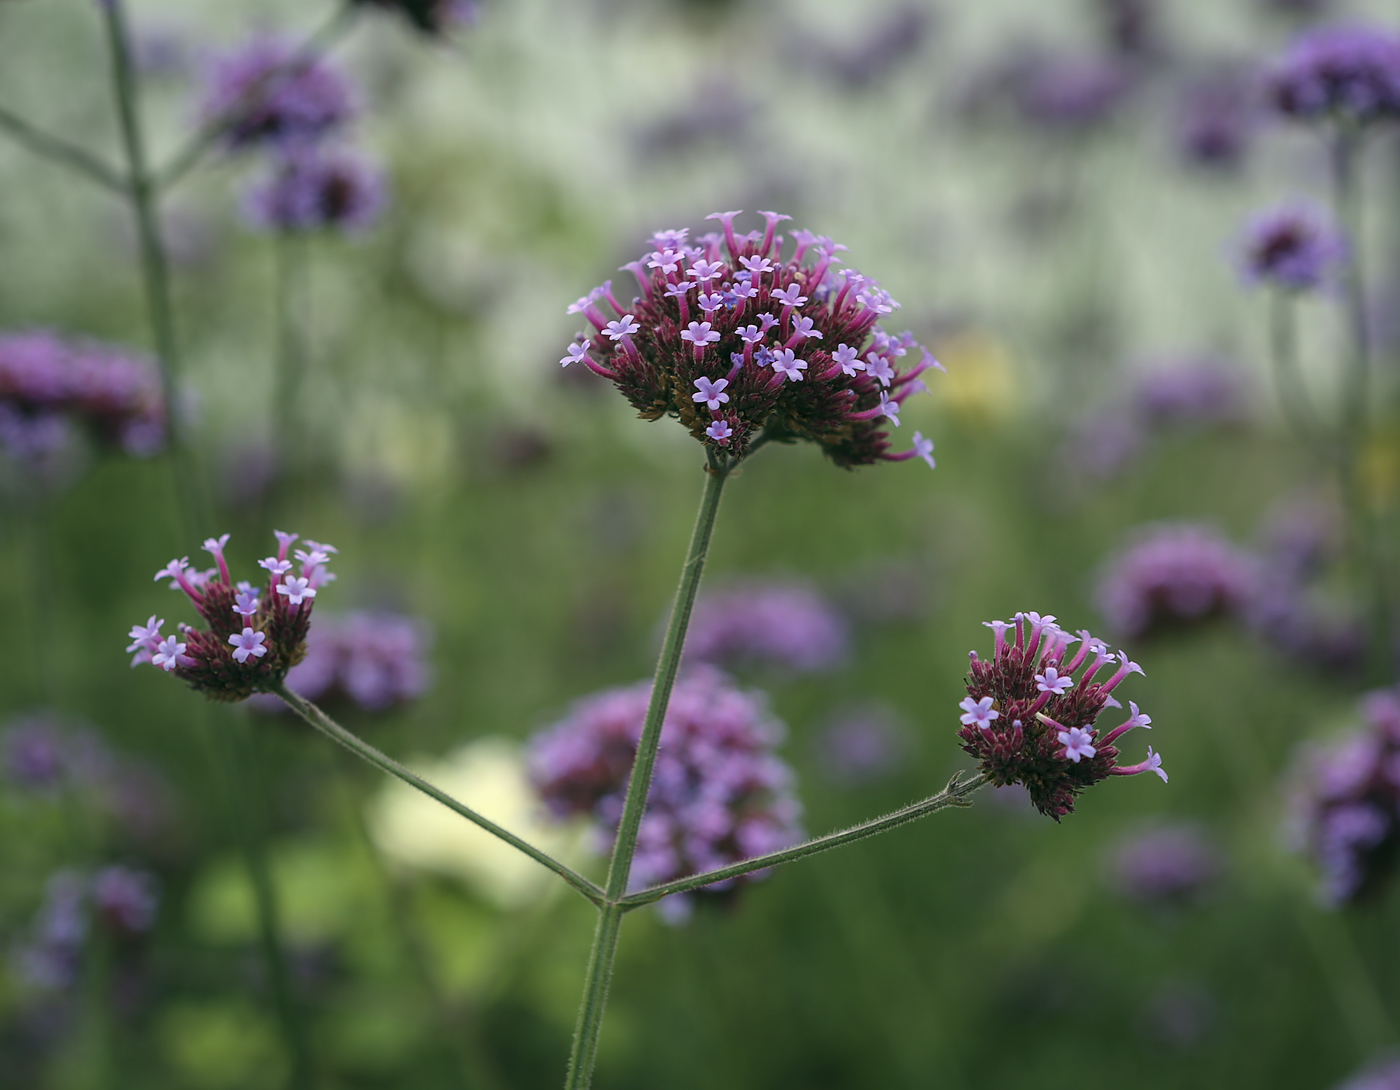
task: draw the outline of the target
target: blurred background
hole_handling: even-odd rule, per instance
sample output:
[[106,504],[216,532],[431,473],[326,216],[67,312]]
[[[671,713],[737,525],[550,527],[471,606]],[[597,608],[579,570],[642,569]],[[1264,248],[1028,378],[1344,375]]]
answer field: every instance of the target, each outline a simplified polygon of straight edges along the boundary
[[[1364,612],[1340,569],[1340,518],[1328,476],[1285,426],[1270,383],[1266,294],[1241,284],[1236,240],[1251,213],[1282,198],[1327,199],[1327,154],[1316,132],[1276,121],[1256,103],[1258,71],[1303,27],[1339,17],[1395,18],[1394,5],[1337,0],[879,0],[486,0],[472,20],[434,37],[369,6],[325,58],[353,87],[357,114],[344,138],[385,180],[379,215],[351,231],[267,232],[253,207],[266,158],[216,149],[163,200],[183,364],[178,403],[214,534],[229,531],[234,578],[254,578],[275,526],[337,545],[337,580],[316,599],[313,696],[373,743],[601,875],[593,837],[545,816],[524,775],[528,742],[587,694],[649,677],[701,486],[702,452],[674,421],[640,422],[607,382],[557,361],[580,325],[564,308],[671,226],[702,232],[711,210],[773,208],[851,248],[846,257],[904,303],[886,328],[910,328],[949,369],[905,408],[897,448],[917,429],[937,441],[937,472],[916,461],[844,472],[808,446],[768,448],[728,486],[707,574],[710,594],[788,595],[765,619],[779,634],[734,646],[724,665],[780,719],[809,833],[844,826],[936,791],[966,760],[954,738],[968,650],[992,647],[984,621],[1034,609],[1122,645],[1147,671],[1118,692],[1153,715],[1153,735],[1128,738],[1131,761],[1150,740],[1171,776],[1108,781],[1059,824],[1038,816],[1014,788],[700,903],[684,923],[647,909],[628,917],[602,1038],[598,1087],[1334,1087],[1400,1045],[1396,892],[1380,880],[1343,897],[1299,846],[1307,751],[1362,722]],[[505,1088],[556,1085],[563,1075],[595,914],[590,905],[411,798],[283,712],[212,703],[122,653],[124,631],[149,615],[195,620],[149,573],[196,548],[177,516],[169,457],[95,442],[77,428],[39,450],[11,443],[0,461],[0,1086],[256,1089],[282,1085],[288,1073],[245,854],[263,843],[295,1003],[323,1087]],[[42,329],[149,357],[152,347],[130,211],[109,192],[11,143],[0,143],[0,334]],[[0,105],[114,162],[121,160],[102,24],[91,0],[0,1]],[[128,6],[154,160],[164,161],[188,138],[218,59],[260,30],[303,40],[334,5],[135,0]],[[1382,134],[1366,148],[1366,224],[1372,332],[1388,382],[1400,335],[1400,145]],[[1298,303],[1302,370],[1326,404],[1335,387],[1343,323],[1327,292]],[[1400,427],[1387,416],[1362,456],[1366,494],[1385,520],[1400,497]]]

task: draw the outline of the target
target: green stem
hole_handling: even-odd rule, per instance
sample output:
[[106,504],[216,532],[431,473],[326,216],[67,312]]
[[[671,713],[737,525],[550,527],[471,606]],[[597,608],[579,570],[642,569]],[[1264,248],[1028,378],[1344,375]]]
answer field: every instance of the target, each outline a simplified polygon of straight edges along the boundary
[[667,895],[694,890],[710,884],[786,863],[879,834],[920,819],[945,808],[970,806],[969,797],[987,782],[981,777],[963,780],[958,773],[948,783],[944,791],[879,818],[778,851],[646,889],[622,898],[618,903],[627,911],[656,901]]
[[1322,448],[1322,453],[1326,453],[1327,435],[1319,413],[1308,391],[1299,363],[1297,347],[1296,305],[1293,295],[1281,289],[1270,292],[1269,304],[1269,331],[1270,351],[1275,387],[1284,415],[1298,440],[1305,446]]
[[178,408],[178,384],[181,368],[179,348],[175,330],[168,263],[158,215],[157,194],[148,171],[144,135],[139,115],[129,36],[122,0],[105,0],[99,6],[104,16],[123,146],[127,165],[126,193],[135,219],[147,310],[162,380],[167,432],[184,538],[195,538],[204,519],[202,499],[184,444]]
[[589,961],[566,1082],[567,1090],[580,1090],[591,1084],[609,983],[611,979],[623,909],[619,903],[625,893],[669,699],[679,667],[685,635],[701,579],[725,481],[736,463],[710,451],[706,484],[657,665],[651,695],[628,786],[605,887],[607,903],[601,905],[598,925]]
[[153,181],[157,190],[166,190],[177,184],[198,164],[249,105],[282,80],[294,78],[306,70],[344,34],[350,29],[358,12],[358,4],[351,2],[341,2],[322,26],[308,37],[284,64],[269,71],[260,79],[249,85],[241,97],[222,114],[209,120],[201,126],[155,175]]
[[453,798],[395,761],[338,724],[315,705],[289,689],[282,680],[268,690],[278,696],[309,724],[358,756],[415,788],[492,834],[503,840],[551,870],[595,904],[602,904],[603,892],[598,886],[539,849]]
[[300,325],[306,279],[304,240],[283,231],[274,239],[277,342],[273,388],[273,401],[269,417],[273,421],[275,449],[284,462],[284,472],[292,468],[300,452],[297,413],[298,396],[301,390],[306,362],[306,353]]
[[1343,501],[1347,509],[1353,558],[1362,601],[1369,603],[1371,627],[1368,669],[1372,682],[1389,682],[1395,670],[1394,639],[1385,556],[1378,539],[1378,530],[1364,491],[1359,464],[1370,439],[1371,366],[1362,245],[1362,214],[1359,181],[1361,134],[1350,128],[1337,129],[1332,147],[1333,200],[1349,250],[1342,268],[1341,279],[1350,343],[1350,364],[1344,382],[1339,461]]
[[229,732],[233,739],[231,761],[236,797],[245,801],[243,820],[238,823],[242,836],[245,863],[254,895],[261,951],[269,976],[273,1000],[285,1047],[292,1062],[288,1085],[295,1090],[307,1090],[314,1086],[314,1068],[305,1026],[293,992],[281,932],[276,894],[267,852],[267,831],[262,819],[266,811],[266,800],[258,761],[255,755],[256,739],[252,738],[248,723],[239,723]]
[[20,145],[40,156],[74,170],[107,189],[125,195],[128,189],[127,181],[116,170],[82,147],[36,128],[17,114],[0,105],[0,129]]

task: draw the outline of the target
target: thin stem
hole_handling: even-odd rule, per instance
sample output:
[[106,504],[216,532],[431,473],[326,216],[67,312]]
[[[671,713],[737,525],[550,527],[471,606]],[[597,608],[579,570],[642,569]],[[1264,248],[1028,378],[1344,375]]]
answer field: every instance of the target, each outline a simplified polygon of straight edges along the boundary
[[274,68],[248,86],[242,95],[223,113],[205,122],[155,175],[153,181],[156,188],[163,191],[173,187],[187,175],[213,147],[232,124],[240,118],[245,109],[283,80],[294,78],[304,72],[344,34],[350,29],[358,12],[356,3],[341,2],[322,26],[309,36],[284,64]]
[[40,130],[6,107],[0,106],[0,129],[20,145],[42,157],[71,169],[106,188],[123,195],[127,192],[127,182],[118,171],[82,147],[65,139]]
[[277,341],[272,405],[269,418],[274,422],[274,440],[278,455],[284,460],[283,471],[291,468],[300,452],[297,438],[300,434],[296,412],[304,376],[306,355],[300,322],[306,287],[305,241],[291,233],[280,232],[274,240]]
[[945,808],[971,806],[970,796],[987,783],[982,777],[963,779],[958,773],[948,783],[944,791],[879,818],[778,851],[646,889],[622,898],[619,904],[628,911],[656,901],[667,895],[694,890],[710,884],[786,863],[879,834],[920,819]]
[[680,663],[686,632],[700,583],[725,481],[736,463],[707,448],[708,465],[706,483],[658,662],[650,699],[629,782],[606,882],[606,903],[602,906],[589,962],[566,1081],[566,1090],[581,1090],[591,1083],[623,910],[618,904],[626,890],[669,700]]
[[1370,431],[1371,373],[1371,350],[1367,315],[1362,240],[1362,206],[1359,182],[1359,168],[1362,139],[1359,131],[1339,126],[1332,145],[1332,177],[1335,208],[1345,234],[1348,252],[1340,274],[1350,340],[1351,358],[1344,384],[1339,460],[1343,500],[1347,508],[1353,555],[1362,596],[1370,605],[1371,625],[1368,666],[1373,682],[1390,681],[1395,665],[1394,640],[1385,557],[1359,472],[1359,461],[1368,444]]
[[245,812],[239,822],[247,872],[254,895],[262,957],[269,974],[272,997],[283,1039],[291,1064],[288,1085],[295,1090],[314,1087],[314,1067],[305,1025],[294,995],[282,937],[276,895],[267,853],[267,830],[262,818],[266,809],[260,764],[256,756],[256,742],[245,722],[228,732],[233,739],[231,759],[236,797],[245,801]]
[[1285,416],[1299,441],[1306,446],[1319,446],[1326,454],[1327,439],[1325,426],[1308,390],[1299,364],[1297,346],[1296,302],[1292,294],[1281,290],[1271,291],[1268,302],[1270,353],[1276,391]]
[[598,886],[539,849],[458,801],[392,759],[338,724],[315,705],[289,689],[284,682],[280,681],[268,691],[272,691],[309,724],[358,756],[422,792],[492,834],[503,840],[554,872],[596,905],[603,902],[603,892]]
[[157,196],[147,168],[144,134],[140,120],[129,36],[122,0],[105,0],[100,6],[107,32],[115,94],[128,175],[125,189],[135,219],[148,316],[162,381],[167,433],[184,533],[187,538],[196,537],[203,519],[202,500],[184,445],[178,409],[178,381],[181,369],[179,347],[175,331],[168,264],[157,208]]

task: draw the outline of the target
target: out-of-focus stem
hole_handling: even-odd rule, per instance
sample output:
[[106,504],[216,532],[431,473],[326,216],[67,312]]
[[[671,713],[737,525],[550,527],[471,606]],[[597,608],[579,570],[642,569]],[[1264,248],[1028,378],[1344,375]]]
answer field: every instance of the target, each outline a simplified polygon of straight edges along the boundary
[[21,146],[42,157],[73,170],[111,191],[125,195],[128,188],[126,179],[116,170],[83,147],[39,129],[6,107],[0,106],[0,130]]
[[182,367],[171,299],[169,268],[160,224],[156,189],[148,172],[144,134],[140,119],[128,31],[123,0],[105,0],[99,5],[106,27],[122,141],[127,166],[126,191],[135,221],[143,284],[153,341],[160,369],[166,413],[167,437],[185,539],[196,538],[204,520],[203,499],[184,440],[180,418],[178,384]]
[[1308,390],[1299,364],[1296,331],[1296,303],[1292,294],[1281,290],[1273,290],[1268,301],[1270,354],[1276,391],[1286,419],[1300,442],[1333,461],[1330,438],[1316,406]]
[[303,388],[307,352],[301,325],[307,288],[304,240],[291,233],[279,232],[274,241],[277,340],[272,404],[269,418],[274,422],[274,442],[285,471],[292,469],[301,454],[301,423],[297,418],[297,408]]

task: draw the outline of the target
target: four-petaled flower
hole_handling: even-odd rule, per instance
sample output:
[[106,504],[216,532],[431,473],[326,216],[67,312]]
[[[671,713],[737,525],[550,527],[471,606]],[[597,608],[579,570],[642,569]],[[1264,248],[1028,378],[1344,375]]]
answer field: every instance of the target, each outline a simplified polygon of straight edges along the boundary
[[697,392],[692,395],[692,400],[696,402],[704,402],[707,408],[713,411],[718,409],[721,403],[729,402],[729,395],[723,392],[728,383],[727,379],[720,379],[714,382],[704,376],[695,380],[694,384],[697,388]]

